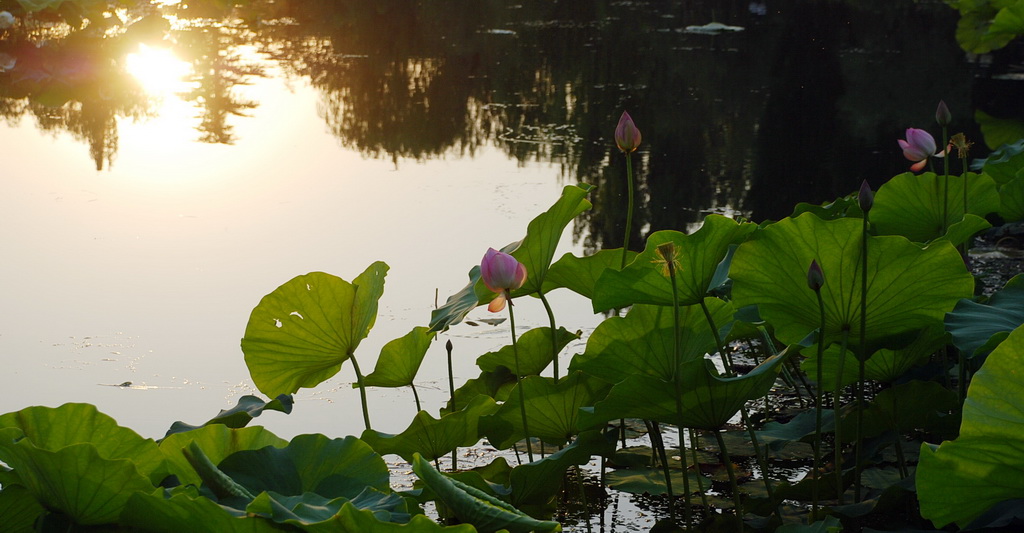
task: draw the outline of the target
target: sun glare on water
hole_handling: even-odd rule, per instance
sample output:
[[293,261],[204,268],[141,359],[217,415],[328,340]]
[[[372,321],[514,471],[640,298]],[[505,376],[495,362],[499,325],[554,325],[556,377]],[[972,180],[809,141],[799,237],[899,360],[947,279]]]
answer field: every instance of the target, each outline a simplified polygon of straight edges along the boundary
[[176,57],[169,49],[151,47],[140,43],[138,52],[128,54],[126,58],[126,67],[129,73],[138,80],[147,92],[155,96],[166,96],[183,90],[187,83],[184,78],[190,71],[190,64]]

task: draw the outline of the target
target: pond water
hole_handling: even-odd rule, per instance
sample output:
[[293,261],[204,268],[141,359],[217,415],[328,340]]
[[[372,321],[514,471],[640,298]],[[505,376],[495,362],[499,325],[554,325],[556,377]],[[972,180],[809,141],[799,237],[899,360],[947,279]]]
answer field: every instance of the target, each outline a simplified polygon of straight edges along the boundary
[[[970,117],[981,106],[971,84],[976,70],[952,40],[956,13],[941,3],[768,1],[626,2],[584,1],[540,2],[254,1],[235,6],[197,0],[186,3],[140,2],[106,15],[93,14],[82,30],[71,31],[56,17],[38,16],[0,34],[0,144],[3,154],[0,207],[2,313],[0,343],[5,381],[0,413],[35,405],[88,402],[147,437],[160,437],[175,419],[199,424],[255,391],[238,346],[250,312],[262,296],[298,274],[322,270],[350,280],[377,259],[391,266],[377,324],[356,355],[370,369],[384,343],[428,322],[432,308],[465,285],[467,272],[487,250],[521,239],[530,220],[555,202],[563,186],[579,182],[596,184],[595,208],[565,230],[558,255],[621,246],[624,211],[624,165],[610,138],[620,112],[630,110],[644,137],[637,161],[640,195],[632,246],[639,249],[647,232],[667,228],[692,230],[708,212],[762,219],[784,217],[798,200],[819,203],[907,169],[895,143],[908,126],[931,128],[935,103],[944,98],[956,116],[953,128],[980,136]],[[337,376],[313,390],[298,392],[293,415],[267,414],[258,421],[284,438],[313,431],[335,436],[360,432],[362,424],[348,364]],[[508,342],[508,325],[459,325],[441,337],[454,340],[458,384],[476,375],[475,358]],[[415,411],[409,391],[385,390],[370,395],[371,420],[381,432],[403,430]],[[431,348],[417,381],[426,409],[434,412],[448,394],[443,341]],[[585,335],[601,321],[581,298],[559,291],[551,296],[560,323]],[[517,303],[524,329],[548,323],[542,308],[533,299]],[[733,27],[713,32],[711,21]]]

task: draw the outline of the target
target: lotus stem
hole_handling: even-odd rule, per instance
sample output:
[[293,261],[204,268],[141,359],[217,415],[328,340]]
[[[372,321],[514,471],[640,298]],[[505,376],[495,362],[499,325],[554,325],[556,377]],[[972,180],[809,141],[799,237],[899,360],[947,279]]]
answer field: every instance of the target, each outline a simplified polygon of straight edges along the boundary
[[372,429],[368,412],[367,399],[364,383],[364,380],[357,361],[353,353],[349,353],[349,359],[352,363],[354,371],[356,375],[358,387],[360,392],[361,405],[365,428],[367,430]]
[[743,533],[743,519],[742,500],[738,488],[736,476],[728,450],[725,442],[720,431],[714,431],[719,447],[722,459],[725,464],[730,483],[731,490],[735,508],[737,524],[737,531]]
[[867,350],[866,341],[868,256],[869,221],[869,210],[864,212],[862,225],[861,270],[860,334],[859,342],[861,351],[858,360],[858,381],[856,391],[857,397],[855,448],[855,503],[861,503],[861,474],[863,466],[862,458],[863,448],[863,411],[865,376],[865,364],[869,355]]
[[[766,457],[762,456],[760,446],[753,428],[750,422],[745,405],[740,407],[741,418],[751,440],[752,446],[760,468],[762,472],[762,477],[769,499],[773,498],[773,491],[771,484],[769,473],[769,469]],[[725,344],[723,343],[717,327],[708,307],[703,299],[701,301],[701,307],[712,332],[721,357],[723,362],[724,372],[727,377],[735,376],[732,370],[732,362],[727,353]]]
[[416,388],[414,383],[410,383],[410,387],[412,390],[414,396],[414,400],[416,407],[417,412],[422,410],[419,396]]
[[819,486],[820,482],[819,476],[821,468],[822,422],[822,410],[823,396],[822,392],[823,372],[824,334],[826,324],[826,318],[824,304],[820,290],[816,290],[820,313],[820,323],[817,341],[817,359],[815,397],[815,412],[816,422],[815,437],[813,449],[813,470],[812,501],[812,521],[818,520],[820,490]]
[[835,388],[833,392],[833,405],[835,425],[834,430],[835,439],[834,448],[834,460],[836,476],[836,487],[838,504],[843,506],[842,473],[842,446],[840,409],[841,405],[842,381],[843,372],[848,345],[849,330],[844,327],[842,336],[841,347],[836,374],[836,381]]
[[949,226],[948,215],[948,191],[949,169],[949,151],[948,147],[949,143],[948,137],[947,126],[942,126],[942,134],[943,142],[942,146],[945,153],[943,159],[943,199],[942,222],[942,234],[945,234]]
[[[450,390],[450,400],[452,413],[457,411],[455,396],[455,390],[453,374],[453,365],[452,361],[453,343],[449,338],[446,343],[448,378]],[[452,471],[457,471],[457,455],[456,450],[451,451]]]
[[691,454],[694,466],[695,466],[697,483],[702,502],[705,509],[710,509],[709,505],[702,481],[703,476],[701,475],[699,467],[698,450],[699,436],[693,428],[688,428],[691,444]]
[[534,460],[527,419],[525,393],[522,386],[521,379],[520,367],[515,329],[515,322],[512,302],[509,301],[508,309],[509,311],[511,336],[515,365],[515,373],[516,381],[520,403],[520,408],[523,425],[523,430],[525,437],[529,462],[533,462]]
[[556,329],[556,324],[553,311],[543,291],[538,291],[538,296],[544,307],[548,317],[551,331],[552,353],[553,375],[555,382],[559,381],[558,348],[558,343]]
[[620,265],[620,270],[625,268],[631,234],[634,200],[634,185],[633,172],[631,160],[631,153],[625,153],[627,174],[627,193],[628,203],[622,254]]
[[680,344],[681,333],[677,283],[674,247],[659,248],[659,252],[663,253],[672,288],[673,312],[673,364],[672,379],[674,390],[677,415],[679,419],[678,425],[680,454],[683,470],[684,496],[684,518],[687,529],[692,524],[692,515],[688,474],[688,468],[684,445],[683,430],[684,426],[683,417],[681,378],[679,371],[681,361]]

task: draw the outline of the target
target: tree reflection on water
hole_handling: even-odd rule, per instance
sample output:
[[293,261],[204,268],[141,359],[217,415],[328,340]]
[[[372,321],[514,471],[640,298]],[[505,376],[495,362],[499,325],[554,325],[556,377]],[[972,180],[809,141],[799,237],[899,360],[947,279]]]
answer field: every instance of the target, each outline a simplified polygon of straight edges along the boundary
[[[588,250],[621,246],[625,176],[611,136],[618,115],[627,108],[645,136],[636,164],[640,203],[631,246],[640,248],[644,234],[664,228],[684,229],[710,211],[760,219],[781,217],[796,201],[820,201],[854,190],[863,178],[880,179],[905,170],[894,141],[909,124],[924,127],[937,100],[943,99],[964,118],[972,108],[971,66],[953,39],[956,12],[945,6],[901,3],[780,1],[767,6],[743,0],[681,2],[539,1],[432,2],[323,0],[230,2],[195,0],[185,5],[135,4],[98,24],[88,20],[54,37],[61,16],[44,12],[2,35],[0,52],[17,59],[13,68],[0,74],[0,112],[10,123],[30,114],[44,131],[66,131],[89,145],[97,170],[112,164],[117,151],[117,118],[146,118],[154,104],[125,71],[125,55],[139,40],[160,39],[192,65],[192,89],[180,96],[198,108],[200,142],[232,144],[232,118],[252,112],[260,103],[239,96],[239,87],[266,73],[264,65],[274,63],[291,77],[307,79],[319,93],[319,114],[342,145],[374,158],[423,160],[453,154],[472,156],[482,146],[497,146],[517,161],[549,161],[561,167],[561,179],[598,184],[594,210],[585,213],[576,229]],[[744,27],[743,31],[714,35],[687,33],[686,27],[713,21]]]

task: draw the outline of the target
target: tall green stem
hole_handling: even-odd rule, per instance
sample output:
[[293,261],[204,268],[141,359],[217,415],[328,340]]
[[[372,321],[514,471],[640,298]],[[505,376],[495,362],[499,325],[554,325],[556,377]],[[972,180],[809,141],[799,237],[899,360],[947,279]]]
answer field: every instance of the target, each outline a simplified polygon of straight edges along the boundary
[[362,412],[364,421],[365,429],[367,430],[371,429],[370,419],[368,413],[367,400],[363,377],[360,371],[359,366],[354,354],[350,353],[348,359],[352,362],[353,368],[357,378],[357,382],[360,392]]
[[631,233],[632,221],[634,202],[634,185],[633,172],[631,160],[631,154],[625,152],[627,173],[627,194],[628,200],[627,211],[627,215],[620,268],[621,269],[625,268]]
[[719,446],[722,459],[725,464],[730,483],[730,486],[734,502],[738,531],[742,533],[743,529],[743,518],[742,502],[734,469],[726,444],[722,436],[720,431],[714,431]]
[[[450,392],[451,411],[455,412],[458,410],[456,405],[455,396],[455,391],[453,375],[452,353],[453,349],[453,342],[449,339],[446,343],[448,373],[448,377]],[[453,450],[451,455],[452,463],[452,471],[457,471],[457,455],[456,450]]]
[[[756,457],[762,473],[762,477],[769,499],[773,498],[773,490],[771,484],[769,473],[769,469],[766,457],[762,455],[759,443],[749,418],[745,405],[740,407],[740,412],[742,421],[747,430]],[[728,377],[733,377],[732,363],[714,320],[707,305],[702,298],[701,306],[714,338],[723,362],[725,375]]]
[[836,478],[837,501],[839,505],[843,505],[842,472],[842,451],[841,418],[840,414],[842,386],[842,379],[845,361],[848,345],[849,330],[845,328],[843,330],[840,354],[837,366],[835,388],[833,392],[833,405],[835,425],[834,430],[835,441],[834,446],[834,459]]
[[945,234],[949,224],[948,219],[948,190],[949,168],[948,138],[947,131],[947,126],[942,126],[942,138],[943,140],[942,149],[944,153],[943,162],[943,195],[942,226],[942,234]]
[[813,452],[813,477],[814,482],[812,486],[812,521],[817,521],[820,492],[821,453],[822,441],[821,435],[822,431],[822,410],[823,396],[822,392],[823,374],[824,333],[826,325],[826,317],[823,299],[820,290],[816,290],[820,313],[820,323],[817,341],[817,361],[815,395],[816,393],[815,410],[816,425]]
[[860,347],[858,374],[856,408],[855,463],[855,502],[859,503],[861,499],[861,474],[863,466],[862,460],[863,444],[862,440],[865,369],[865,364],[868,357],[866,342],[867,290],[868,268],[868,257],[869,219],[868,211],[865,211],[862,224],[861,273],[860,331],[859,343]]
[[525,393],[522,386],[521,379],[520,367],[515,329],[515,320],[511,298],[508,303],[512,343],[515,365],[515,370],[517,387],[520,403],[520,408],[529,462],[533,462],[534,460],[527,419]]
[[690,489],[688,475],[688,467],[684,445],[683,430],[683,414],[681,378],[679,370],[681,362],[681,354],[680,350],[681,342],[681,333],[677,283],[675,273],[674,252],[671,257],[665,257],[672,289],[673,309],[673,367],[672,378],[674,390],[677,415],[679,419],[678,425],[679,431],[679,442],[680,456],[683,468],[684,498],[685,505],[684,510],[685,524],[688,529],[692,522],[691,510]]
[[551,332],[552,352],[553,376],[556,383],[558,382],[559,376],[558,353],[558,343],[555,320],[553,311],[543,291],[538,291],[538,296],[542,303],[548,316]]
[[704,508],[709,510],[709,503],[703,485],[703,477],[700,472],[698,453],[698,440],[699,438],[696,432],[693,428],[688,428],[691,444],[691,455],[693,463],[695,467],[698,488]]

